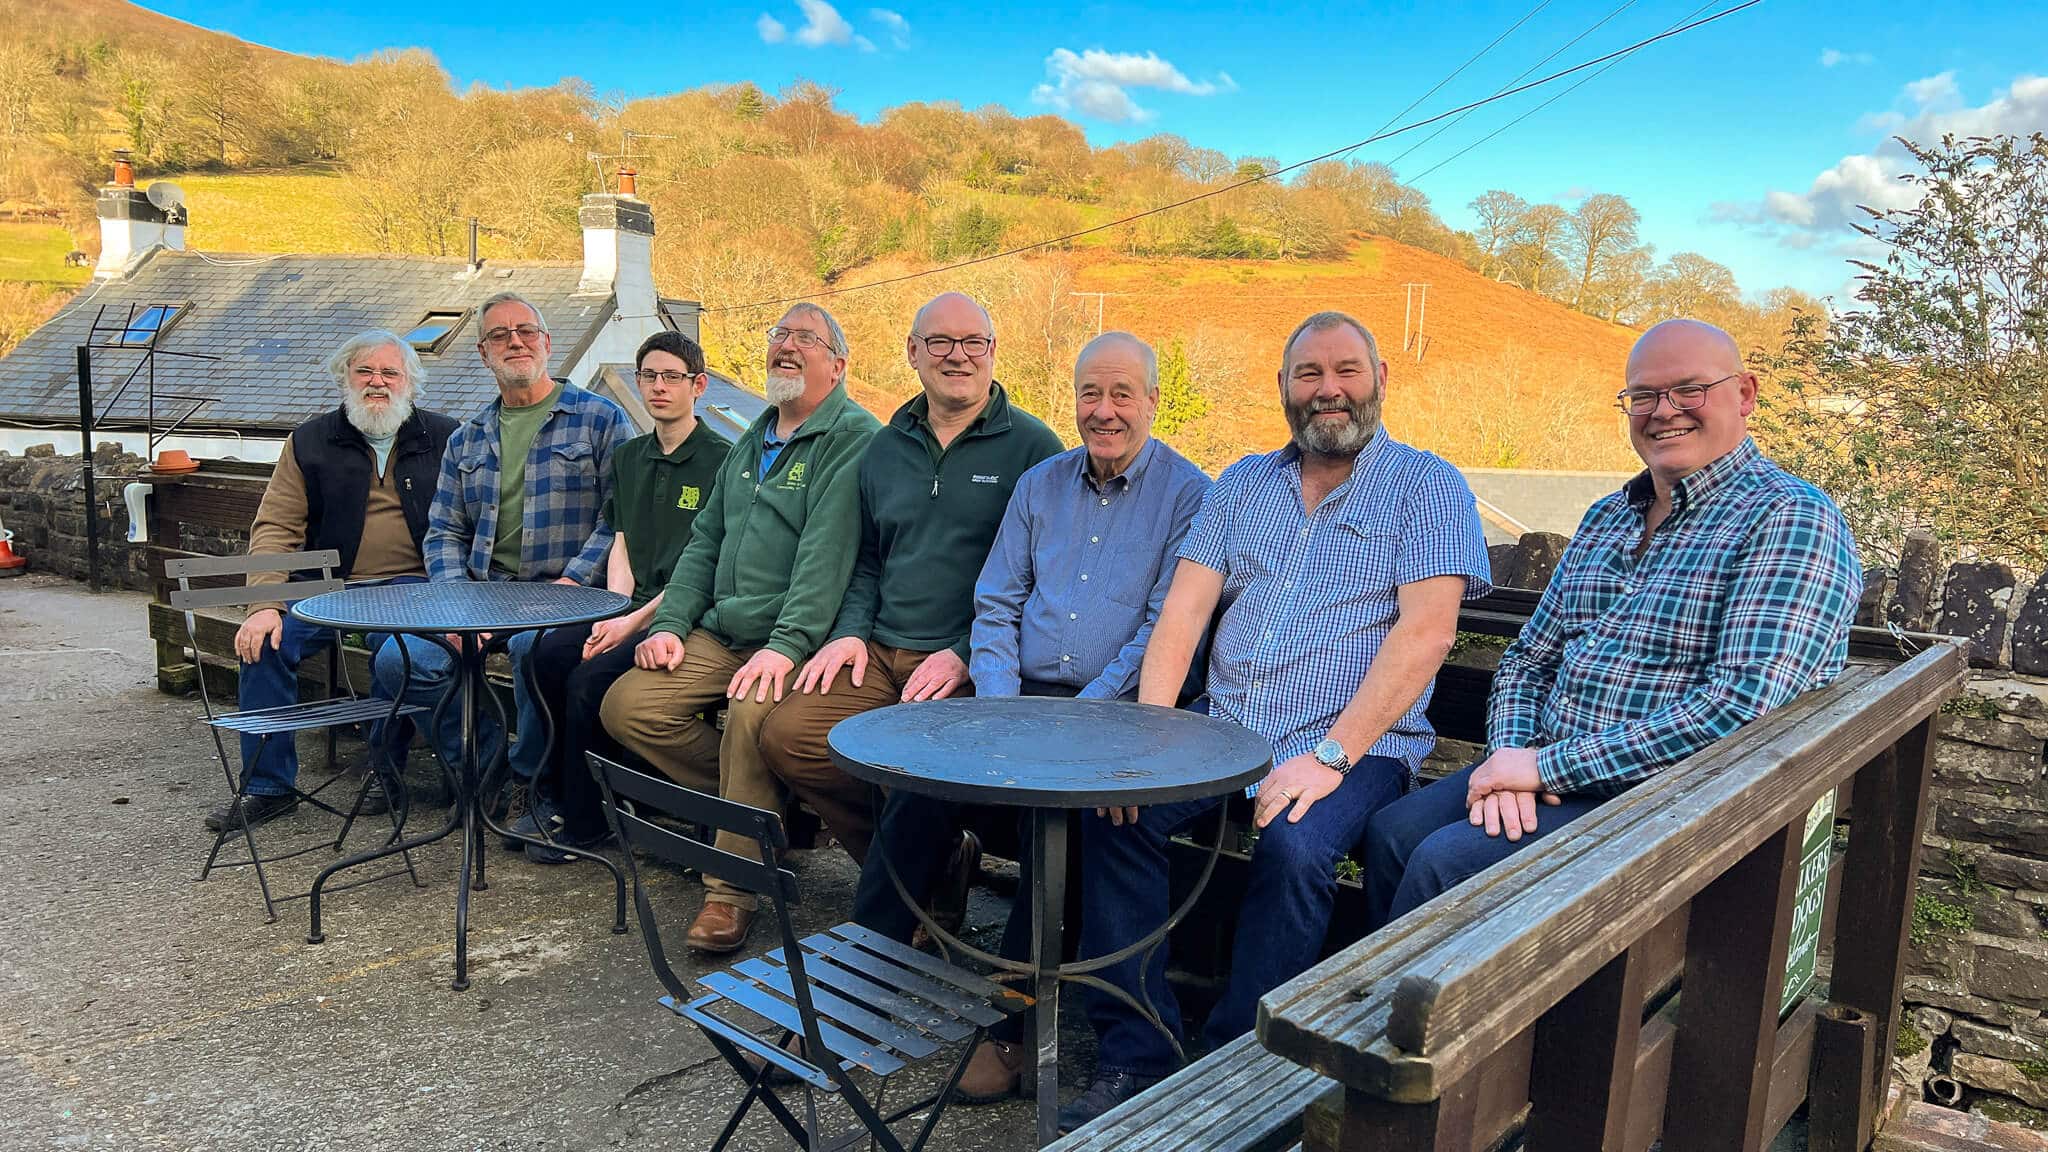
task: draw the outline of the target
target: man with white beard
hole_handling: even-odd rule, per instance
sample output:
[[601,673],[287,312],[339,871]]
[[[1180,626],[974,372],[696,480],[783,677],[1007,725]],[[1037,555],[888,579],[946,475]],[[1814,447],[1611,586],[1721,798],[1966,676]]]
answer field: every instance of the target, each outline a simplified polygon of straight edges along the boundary
[[[795,685],[793,672],[826,642],[845,596],[860,542],[859,461],[880,423],[846,394],[847,345],[842,329],[828,311],[800,302],[766,333],[766,396],[772,406],[737,439],[695,521],[634,664],[606,693],[600,711],[604,729],[621,744],[681,784],[771,812],[782,808],[781,792],[758,749],[762,721]],[[745,940],[756,906],[753,896],[707,875],[706,902],[685,937],[689,947],[711,952],[733,952]],[[721,831],[716,847],[758,860],[754,841]],[[726,707],[723,731],[702,715],[722,703]]]
[[[255,556],[334,548],[341,554],[338,574],[352,585],[425,580],[421,546],[443,452],[456,421],[416,406],[424,394],[425,372],[411,345],[388,331],[374,330],[347,340],[325,363],[340,388],[340,406],[298,426],[285,443],[251,529],[249,554]],[[296,703],[299,662],[334,643],[334,631],[302,624],[279,603],[255,606],[236,635],[235,646],[241,661],[239,707],[254,710]],[[268,741],[245,734],[242,747],[246,779],[243,797],[209,813],[205,825],[214,832],[245,817],[258,825],[295,808],[296,750],[289,736]],[[251,586],[286,582],[286,572],[251,574]],[[366,811],[381,811],[389,799],[375,791],[366,801]]]

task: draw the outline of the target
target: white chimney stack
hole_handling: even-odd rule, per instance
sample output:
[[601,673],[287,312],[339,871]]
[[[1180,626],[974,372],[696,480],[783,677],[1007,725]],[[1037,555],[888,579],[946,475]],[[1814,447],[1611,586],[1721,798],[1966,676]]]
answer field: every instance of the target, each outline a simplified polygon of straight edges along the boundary
[[645,317],[657,315],[657,298],[652,274],[651,247],[655,228],[650,208],[636,196],[635,173],[630,169],[622,169],[619,192],[584,195],[579,215],[583,238],[584,263],[579,293],[615,293],[620,316]]
[[160,207],[135,185],[132,162],[125,152],[116,152],[114,181],[102,187],[95,205],[101,233],[101,250],[93,275],[98,280],[121,279],[131,272],[150,251],[157,247],[184,251],[187,219],[183,206]]

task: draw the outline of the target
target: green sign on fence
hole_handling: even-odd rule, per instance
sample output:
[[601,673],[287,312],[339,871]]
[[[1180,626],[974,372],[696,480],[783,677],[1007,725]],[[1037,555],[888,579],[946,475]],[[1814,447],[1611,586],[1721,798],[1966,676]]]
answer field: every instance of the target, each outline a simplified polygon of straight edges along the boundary
[[1828,881],[1833,839],[1835,794],[1831,789],[1817,801],[1806,817],[1800,872],[1795,898],[1794,917],[1789,940],[1780,1010],[1781,1021],[1790,1014],[1815,983],[1815,964],[1822,924],[1822,915]]

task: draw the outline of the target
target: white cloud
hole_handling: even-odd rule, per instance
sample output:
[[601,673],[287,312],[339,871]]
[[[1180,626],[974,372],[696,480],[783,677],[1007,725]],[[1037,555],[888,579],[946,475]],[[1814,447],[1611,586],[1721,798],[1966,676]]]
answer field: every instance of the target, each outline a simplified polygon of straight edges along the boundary
[[1237,89],[1229,74],[1219,72],[1215,81],[1194,81],[1155,53],[1114,53],[1092,48],[1078,54],[1060,47],[1047,58],[1046,67],[1050,81],[1034,88],[1032,100],[1065,111],[1114,122],[1146,121],[1154,114],[1136,103],[1128,89],[1146,88],[1178,94],[1202,96]]
[[780,21],[768,14],[764,13],[757,18],[756,26],[760,37],[765,43],[778,44],[786,40],[788,33],[787,27]]
[[1867,52],[1847,52],[1833,48],[1824,48],[1820,54],[1819,63],[1824,68],[1833,68],[1843,65],[1868,65],[1874,63],[1875,57]]
[[867,37],[857,34],[852,25],[827,0],[796,0],[805,22],[792,33],[784,22],[767,13],[761,14],[755,23],[762,41],[772,45],[791,41],[807,47],[851,46],[863,51],[875,51],[875,46]]
[[869,18],[885,28],[893,46],[898,49],[906,49],[910,47],[910,24],[901,14],[891,10],[880,8],[873,8],[868,11]]
[[1809,247],[1813,242],[1804,233],[1845,237],[1848,224],[1865,220],[1864,206],[1879,210],[1910,208],[1919,202],[1920,192],[1898,178],[1918,167],[1896,137],[1931,143],[1948,134],[1960,137],[2048,132],[2048,77],[2022,76],[1984,105],[1967,106],[1952,73],[1946,72],[1905,84],[1899,96],[1909,111],[1894,110],[1864,117],[1862,127],[1888,133],[1884,140],[1868,152],[1848,156],[1816,175],[1804,193],[1773,189],[1759,203],[1717,203],[1711,212],[1714,219],[1755,225],[1776,235],[1790,247]]

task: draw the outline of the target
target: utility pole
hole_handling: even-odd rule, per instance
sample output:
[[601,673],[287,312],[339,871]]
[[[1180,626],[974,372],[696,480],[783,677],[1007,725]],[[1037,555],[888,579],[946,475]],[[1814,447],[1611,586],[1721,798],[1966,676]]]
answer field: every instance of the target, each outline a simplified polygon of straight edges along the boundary
[[[1413,346],[1418,362],[1422,357],[1422,351],[1427,339],[1424,334],[1426,322],[1426,296],[1429,283],[1404,283],[1407,294],[1404,310],[1404,328],[1403,351],[1408,351]],[[1413,322],[1411,339],[1411,317]]]
[[1121,293],[1101,292],[1071,291],[1068,295],[1079,297],[1093,297],[1097,300],[1098,310],[1096,329],[1096,335],[1100,336],[1104,330],[1103,319],[1104,321],[1103,302],[1106,297],[1123,295]]

